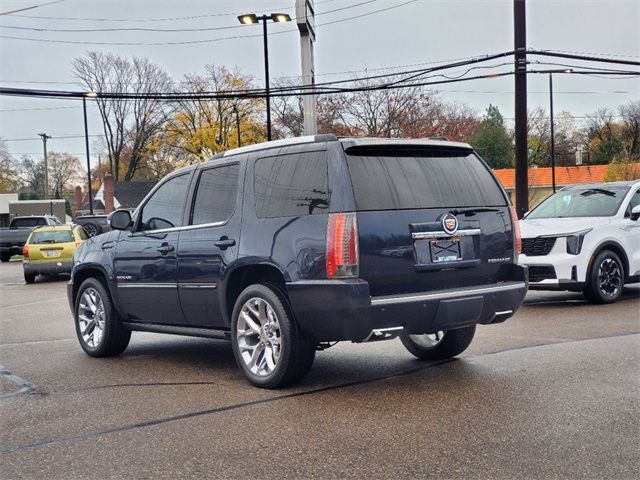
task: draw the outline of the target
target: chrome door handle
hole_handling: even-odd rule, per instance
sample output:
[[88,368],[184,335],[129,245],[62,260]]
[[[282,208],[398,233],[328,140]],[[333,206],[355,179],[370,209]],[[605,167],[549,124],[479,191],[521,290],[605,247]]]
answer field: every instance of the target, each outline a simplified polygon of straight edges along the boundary
[[175,250],[175,247],[172,245],[164,244],[160,246],[155,249],[163,255]]
[[226,249],[226,248],[234,246],[236,243],[234,239],[230,239],[226,237],[222,237],[220,240],[216,241],[213,242],[215,246],[219,247],[222,250]]

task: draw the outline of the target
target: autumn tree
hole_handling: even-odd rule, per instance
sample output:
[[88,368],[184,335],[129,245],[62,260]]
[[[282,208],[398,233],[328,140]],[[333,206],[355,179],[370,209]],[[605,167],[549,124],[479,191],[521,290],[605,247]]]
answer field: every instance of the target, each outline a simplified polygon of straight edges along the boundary
[[16,170],[16,165],[12,156],[9,152],[4,140],[0,139],[0,193],[13,193],[18,189],[19,185],[18,173]]
[[490,105],[487,109],[485,116],[479,124],[471,140],[471,144],[487,163],[493,168],[509,168],[513,167],[514,155],[514,150],[512,140],[505,125],[503,117],[497,106]]
[[[117,180],[123,177],[125,181],[131,180],[135,175],[146,154],[147,148],[153,139],[163,128],[167,115],[166,107],[157,99],[145,98],[140,99],[106,98],[98,95],[95,100],[101,116],[106,146],[114,167],[113,176]],[[163,69],[146,58],[134,57],[130,59],[115,54],[91,51],[72,61],[72,72],[88,90],[100,93],[119,93],[142,94],[169,92],[171,88],[171,79]]]
[[50,194],[52,198],[63,198],[68,192],[70,185],[74,185],[83,180],[81,176],[81,168],[79,159],[75,156],[62,152],[52,152],[47,155],[49,176],[48,177]]
[[[199,99],[187,99],[178,101],[172,116],[165,125],[166,133],[165,140],[186,152],[193,161],[202,161],[211,157],[214,153],[233,148],[238,145],[237,122],[240,121],[240,143],[244,145],[263,141],[267,134],[261,117],[263,112],[262,102],[258,99],[245,99],[231,98],[211,99],[201,98]],[[203,73],[186,75],[181,83],[181,89],[196,94],[210,92],[224,93],[253,88],[251,76],[241,74],[238,70],[232,71],[224,67],[208,65]]]

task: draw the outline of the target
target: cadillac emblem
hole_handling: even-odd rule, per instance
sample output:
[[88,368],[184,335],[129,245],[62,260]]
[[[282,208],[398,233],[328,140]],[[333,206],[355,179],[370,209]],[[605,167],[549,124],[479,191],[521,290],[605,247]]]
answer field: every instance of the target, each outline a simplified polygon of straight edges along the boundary
[[449,213],[443,216],[441,220],[443,229],[445,233],[449,235],[453,235],[457,232],[458,228],[458,220],[453,214]]

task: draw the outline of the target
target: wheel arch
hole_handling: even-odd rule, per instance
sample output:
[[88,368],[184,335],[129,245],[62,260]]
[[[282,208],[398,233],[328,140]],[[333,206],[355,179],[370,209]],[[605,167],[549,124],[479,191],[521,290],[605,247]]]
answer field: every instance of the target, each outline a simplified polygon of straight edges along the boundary
[[267,283],[274,284],[280,287],[284,290],[286,287],[286,277],[284,272],[278,267],[271,263],[260,263],[248,265],[240,265],[233,269],[227,276],[225,280],[225,289],[223,299],[223,312],[225,323],[231,325],[231,319],[236,300],[240,294],[247,286],[258,283]]
[[119,310],[111,283],[109,280],[109,276],[106,270],[103,266],[96,264],[87,264],[75,269],[72,276],[73,287],[72,292],[72,296],[74,303],[76,299],[79,287],[87,278],[95,278],[100,281],[110,294],[114,306],[119,312]]
[[625,283],[628,279],[630,274],[630,266],[628,257],[623,247],[619,243],[612,240],[607,240],[607,241],[600,243],[594,250],[589,260],[587,272],[591,272],[591,270],[593,263],[596,258],[602,251],[606,250],[610,250],[618,256],[622,262],[624,271],[624,277]]

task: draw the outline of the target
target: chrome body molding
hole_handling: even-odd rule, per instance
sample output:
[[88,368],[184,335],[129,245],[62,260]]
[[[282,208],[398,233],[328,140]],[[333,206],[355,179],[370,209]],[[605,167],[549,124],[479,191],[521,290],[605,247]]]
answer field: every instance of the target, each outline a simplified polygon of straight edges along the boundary
[[515,282],[502,285],[494,285],[477,288],[461,289],[430,293],[419,293],[411,295],[401,296],[379,297],[371,297],[371,306],[377,306],[426,301],[432,301],[459,297],[460,298],[476,295],[493,294],[514,290],[525,289],[527,285],[523,282]]
[[118,283],[117,286],[119,288],[177,288],[177,284],[173,283],[138,283],[133,282],[129,283]]
[[481,235],[481,229],[465,229],[463,230],[457,230],[454,234],[450,234],[444,231],[422,232],[413,232],[411,237],[415,240],[420,239],[432,239],[449,238],[453,238],[462,236],[466,236]]
[[178,288],[185,289],[196,289],[200,290],[203,289],[215,289],[217,288],[217,284],[213,283],[202,284],[186,283],[181,283],[177,285],[180,287]]

